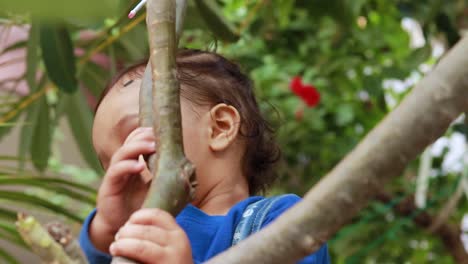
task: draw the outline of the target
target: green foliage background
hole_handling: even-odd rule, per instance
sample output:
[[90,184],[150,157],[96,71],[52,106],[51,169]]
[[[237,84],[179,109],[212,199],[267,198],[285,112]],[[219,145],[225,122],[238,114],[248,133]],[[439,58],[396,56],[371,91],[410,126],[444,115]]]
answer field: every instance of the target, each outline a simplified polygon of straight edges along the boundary
[[[434,38],[451,47],[457,40],[461,29],[466,26],[467,1],[461,0],[328,0],[220,0],[216,1],[190,1],[181,47],[215,50],[238,62],[253,79],[262,109],[278,129],[277,136],[283,151],[283,159],[277,171],[281,178],[271,192],[291,192],[303,194],[338,163],[392,107],[385,98],[390,95],[398,101],[408,92],[395,94],[382,86],[385,79],[403,79],[415,72],[421,74],[418,66],[423,63],[434,64],[429,43]],[[85,95],[97,97],[110,79],[119,69],[145,58],[148,53],[147,36],[142,13],[132,21],[125,16],[136,1],[74,1],[0,0],[0,23],[4,29],[14,25],[31,25],[29,39],[7,48],[3,53],[22,48],[27,50],[27,70],[24,77],[30,86],[30,95],[23,97],[7,94],[0,97],[0,139],[16,125],[22,126],[18,157],[0,157],[15,163],[14,167],[0,167],[0,185],[31,185],[46,181],[45,175],[54,170],[63,175],[65,171],[57,169],[52,149],[57,122],[62,118],[67,118],[84,160],[100,176],[102,171],[91,144],[92,106],[88,104]],[[420,211],[411,216],[400,216],[394,212],[395,204],[414,193],[419,161],[415,161],[401,178],[388,185],[386,190],[395,195],[390,203],[374,202],[328,243],[334,263],[454,263],[440,239],[417,226],[412,220]],[[444,156],[433,159],[432,167],[437,175],[430,180],[429,202],[425,212],[435,215],[454,192],[461,178],[459,174],[444,173],[441,169]],[[60,184],[41,184],[40,188],[69,196],[84,203],[93,204],[94,191],[77,183],[77,177],[70,176]],[[313,84],[321,94],[320,105],[310,109],[289,90],[289,83],[294,76],[301,76],[306,83]],[[422,27],[426,45],[416,49],[410,48],[410,37],[400,24],[404,17],[415,19]],[[4,228],[11,236],[2,236],[14,243],[21,243],[12,227],[14,212],[0,207],[0,232]],[[0,200],[11,201],[20,197],[37,208],[42,205],[19,192],[9,197],[8,191],[0,190]],[[448,221],[457,226],[468,206],[463,199]],[[51,203],[41,206],[78,220],[79,215]],[[452,127],[447,133],[468,133],[467,122]],[[104,56],[111,62],[109,68],[104,68],[93,61],[97,55]],[[37,170],[26,174],[21,168],[30,161]],[[8,252],[0,250],[0,257],[14,263]],[[81,37],[84,30],[93,31],[91,39]],[[78,48],[84,51],[84,55],[75,56]],[[46,73],[37,81],[37,71]],[[41,196],[36,190],[32,195]]]

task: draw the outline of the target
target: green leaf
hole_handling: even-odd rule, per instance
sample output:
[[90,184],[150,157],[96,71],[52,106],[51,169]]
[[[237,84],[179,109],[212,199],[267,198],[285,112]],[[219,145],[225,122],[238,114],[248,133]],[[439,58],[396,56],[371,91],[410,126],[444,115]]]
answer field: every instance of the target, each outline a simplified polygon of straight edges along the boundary
[[4,260],[6,264],[20,264],[14,257],[7,252],[1,248],[0,249],[0,259],[2,259]]
[[336,111],[335,121],[338,126],[344,126],[348,124],[353,121],[355,114],[354,116],[354,111],[352,105],[348,104],[341,104],[343,105],[339,105]]
[[73,51],[73,45],[68,31],[64,25],[56,24],[40,24],[40,45],[41,47],[43,60],[49,77],[59,88],[61,90],[68,93],[74,92],[77,88],[75,57]]
[[39,178],[32,178],[10,177],[0,177],[0,185],[11,186],[29,186],[38,187],[42,189],[50,191],[67,196],[76,200],[87,203],[94,206],[95,202],[94,195],[84,194],[76,191],[70,188],[55,184],[51,184],[52,182]]
[[20,159],[19,157],[13,156],[4,155],[0,155],[0,159],[1,161],[5,160],[12,161],[19,161]]
[[359,8],[357,7],[351,7],[349,4],[355,1],[337,0],[330,0],[326,1],[320,0],[309,0],[307,1],[303,1],[303,5],[307,8],[312,16],[324,16],[328,15],[334,18],[336,22],[345,26],[351,25],[353,16],[352,12]]
[[223,17],[221,9],[215,1],[194,0],[201,14],[207,25],[214,34],[221,39],[227,41],[232,42],[236,41],[239,37],[236,32],[235,28],[228,20]]
[[125,49],[129,56],[129,59],[136,61],[141,60],[148,57],[149,51],[149,45],[147,41],[141,41],[142,36],[147,38],[147,31],[145,26],[139,25],[134,28],[128,32],[124,35],[120,37],[118,43]]
[[414,50],[409,56],[407,60],[407,65],[404,65],[409,69],[413,69],[417,67],[424,62],[431,56],[432,48],[430,45],[426,45],[422,47]]
[[82,156],[89,166],[101,175],[103,171],[102,168],[92,144],[92,137],[91,133],[92,129],[93,116],[85,98],[81,92],[78,92],[72,95],[64,95],[62,100],[66,100],[66,113],[69,124]]
[[204,20],[204,19],[200,13],[199,9],[195,4],[194,2],[190,1],[188,1],[188,5],[184,22],[184,30],[188,30],[199,29],[208,30],[207,26]]
[[30,147],[31,147],[31,157],[34,165],[38,170],[43,171],[47,166],[48,162],[51,152],[51,148],[52,132],[50,120],[51,120],[50,115],[49,107],[46,100],[46,97],[42,97],[39,101],[38,116],[35,122],[35,125],[33,129],[32,143]]
[[96,191],[92,188],[86,185],[58,178],[51,177],[35,176],[21,176],[15,175],[14,177],[7,175],[3,174],[0,174],[0,181],[1,181],[6,178],[13,178],[18,180],[39,181],[43,183],[41,184],[49,184],[53,185],[71,187],[79,190],[84,192],[88,192],[89,194],[94,195]]
[[0,237],[4,238],[6,240],[19,246],[24,248],[29,249],[25,243],[24,242],[20,235],[17,231],[13,221],[10,223],[0,221]]
[[31,14],[38,17],[45,18],[67,18],[74,17],[72,18],[93,19],[102,18],[113,15],[117,9],[117,5],[114,0],[102,0],[98,1],[90,0],[82,0],[78,1],[68,0],[17,0],[13,1],[9,0],[0,0],[0,5],[2,9],[17,13],[26,14]]
[[[20,138],[19,138],[18,158],[19,158],[18,168],[22,170],[24,169],[24,164],[29,154],[31,153],[31,143],[34,135],[34,129],[37,125],[39,118],[38,116],[40,111],[40,102],[36,101],[36,102],[34,102],[29,107],[26,108],[26,115],[24,120],[24,125],[21,127]],[[45,78],[42,79],[40,83],[36,85],[36,82],[34,81],[33,84],[32,84],[33,86],[30,86],[30,89],[36,89],[36,88],[31,88],[31,87],[37,86],[37,89],[39,89],[42,88],[45,84]],[[29,63],[28,63],[28,68],[29,68]]]
[[[22,100],[17,104],[16,104],[7,112],[4,115],[0,116],[0,140],[5,136],[16,126],[16,122],[19,118],[23,112],[23,109],[19,109],[18,107],[23,100]],[[4,120],[7,119],[6,123],[2,120]]]
[[31,148],[31,144],[34,133],[34,128],[38,122],[39,106],[38,101],[28,108],[26,113],[25,124],[21,128],[19,141],[18,156],[20,159],[18,166],[23,171],[25,160],[27,159],[28,153],[30,153]]
[[26,78],[29,88],[31,94],[37,90],[36,76],[38,63],[39,63],[39,52],[38,54],[39,48],[39,27],[37,23],[33,19],[29,33],[29,38],[27,42],[27,53],[26,62],[27,60]]
[[296,3],[295,4],[295,0],[290,0],[286,1],[278,1],[276,4],[278,9],[279,17],[279,22],[280,28],[285,28],[288,26],[290,19],[291,14]]
[[86,66],[81,69],[80,74],[80,79],[84,84],[85,86],[95,97],[99,97],[106,86],[108,79],[108,72],[101,67],[89,61]]
[[26,47],[27,41],[18,41],[8,46],[2,50],[1,54],[4,54],[10,51],[11,51],[22,48]]
[[0,127],[13,127],[17,124],[15,123],[11,122],[13,123],[2,123],[1,122]]
[[41,198],[36,196],[27,194],[20,192],[2,190],[0,193],[0,199],[5,200],[12,203],[19,203],[30,206],[40,207],[65,216],[79,223],[85,219],[83,219],[66,208],[52,203],[47,200]]
[[0,207],[0,219],[3,219],[9,221],[16,221],[17,217],[17,213],[11,210],[3,208]]

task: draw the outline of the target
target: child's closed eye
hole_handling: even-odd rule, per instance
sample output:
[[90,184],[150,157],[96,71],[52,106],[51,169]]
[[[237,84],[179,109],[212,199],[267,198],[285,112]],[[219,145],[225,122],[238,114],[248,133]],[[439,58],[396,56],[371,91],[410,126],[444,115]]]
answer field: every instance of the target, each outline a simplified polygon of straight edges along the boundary
[[125,87],[129,85],[135,81],[132,79],[133,80],[129,80],[124,83],[123,84],[124,88]]

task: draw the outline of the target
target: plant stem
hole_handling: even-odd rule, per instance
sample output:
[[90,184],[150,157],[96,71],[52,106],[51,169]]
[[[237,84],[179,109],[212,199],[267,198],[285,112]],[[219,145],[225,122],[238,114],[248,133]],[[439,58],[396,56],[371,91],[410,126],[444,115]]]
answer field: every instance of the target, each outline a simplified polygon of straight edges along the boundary
[[18,214],[17,228],[23,239],[30,247],[45,263],[66,264],[85,264],[87,262],[80,248],[72,238],[68,235],[64,236],[63,234],[70,234],[64,231],[56,225],[55,230],[61,230],[55,234],[62,233],[55,237],[52,237],[49,233],[34,217],[23,214]]

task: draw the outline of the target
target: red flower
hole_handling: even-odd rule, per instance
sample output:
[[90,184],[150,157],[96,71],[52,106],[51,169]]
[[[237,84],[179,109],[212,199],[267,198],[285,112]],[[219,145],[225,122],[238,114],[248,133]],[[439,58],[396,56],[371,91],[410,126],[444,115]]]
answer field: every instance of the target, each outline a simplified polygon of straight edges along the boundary
[[302,83],[302,81],[301,77],[297,76],[292,79],[290,83],[290,87],[291,91],[302,99],[308,107],[313,107],[317,105],[319,103],[320,99],[320,94],[317,90],[313,85],[309,85]]

